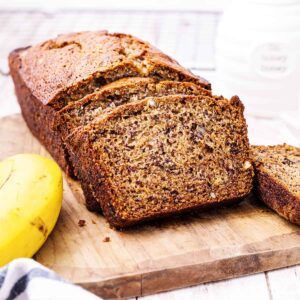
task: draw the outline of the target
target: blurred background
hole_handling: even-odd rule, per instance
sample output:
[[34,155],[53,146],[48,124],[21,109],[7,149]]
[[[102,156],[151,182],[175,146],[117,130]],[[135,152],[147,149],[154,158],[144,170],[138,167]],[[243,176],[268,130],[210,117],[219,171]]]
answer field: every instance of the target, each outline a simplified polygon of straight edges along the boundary
[[6,69],[6,58],[9,51],[13,48],[35,43],[55,36],[60,33],[72,31],[93,30],[106,29],[110,31],[125,32],[130,33],[148,41],[179,61],[185,66],[191,68],[209,70],[215,68],[214,51],[214,40],[216,33],[218,21],[222,12],[229,1],[189,1],[170,1],[166,0],[162,1],[131,1],[117,1],[113,0],[107,1],[95,1],[91,0],[79,1],[2,1],[0,3],[1,39],[2,45],[1,50],[1,66]]
[[8,75],[7,56],[11,50],[36,43],[54,37],[60,33],[77,31],[106,29],[112,32],[126,32],[148,41],[178,61],[193,72],[206,78],[212,83],[214,93],[229,97],[235,94],[239,95],[246,107],[251,142],[264,144],[269,143],[279,143],[284,141],[299,145],[300,137],[300,15],[300,0],[242,0],[238,1],[222,0],[190,0],[180,1],[158,0],[144,1],[132,0],[122,1],[112,0],[108,1],[94,0],[53,1],[0,0],[0,70],[1,74],[0,87],[3,96],[0,100],[0,116],[20,111],[13,93],[12,84]]

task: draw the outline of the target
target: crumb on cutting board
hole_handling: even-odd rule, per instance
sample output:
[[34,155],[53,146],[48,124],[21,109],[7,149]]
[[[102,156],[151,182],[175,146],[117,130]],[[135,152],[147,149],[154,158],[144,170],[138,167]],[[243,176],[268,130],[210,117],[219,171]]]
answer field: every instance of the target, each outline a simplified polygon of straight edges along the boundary
[[78,225],[81,227],[85,226],[86,225],[86,221],[81,219],[78,221]]
[[110,237],[105,237],[103,240],[103,242],[110,242]]

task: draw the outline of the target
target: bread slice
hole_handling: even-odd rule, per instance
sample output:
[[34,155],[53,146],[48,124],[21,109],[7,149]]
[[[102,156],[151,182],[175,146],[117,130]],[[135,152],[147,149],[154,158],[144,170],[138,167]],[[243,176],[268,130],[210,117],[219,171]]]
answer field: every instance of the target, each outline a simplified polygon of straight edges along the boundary
[[211,95],[211,91],[204,89],[193,83],[188,82],[166,81],[160,81],[150,78],[133,77],[131,78],[125,78],[106,85],[98,91],[88,95],[78,101],[71,103],[61,110],[58,114],[59,119],[56,124],[63,138],[70,134],[77,127],[86,125],[98,116],[116,107],[130,102],[137,101],[150,96],[162,96],[179,94],[188,95]]
[[34,46],[14,50],[9,56],[10,72],[14,82],[16,93],[21,108],[22,114],[30,130],[41,142],[68,175],[73,176],[73,171],[65,148],[60,137],[60,133],[52,128],[56,126],[57,118],[56,112],[68,104],[78,100],[100,88],[106,84],[122,78],[135,76],[155,78],[159,80],[168,80],[192,82],[209,90],[211,85],[205,80],[193,74],[181,66],[175,61],[149,44],[129,35],[101,31],[99,32],[83,32],[60,35],[58,38],[47,41]]
[[300,224],[300,148],[295,147],[284,144],[283,145],[269,146],[252,146],[253,160],[254,162],[256,178],[255,183],[258,194],[262,201],[281,216],[293,223]]
[[111,225],[120,228],[125,227],[159,217],[197,208],[204,208],[234,202],[244,197],[251,191],[253,170],[249,157],[249,147],[247,135],[247,128],[243,114],[243,106],[238,97],[234,97],[229,101],[206,96],[174,96],[150,97],[137,102],[125,104],[102,116],[88,125],[73,132],[67,139],[67,144],[76,173],[84,187],[88,187],[94,198],[86,200],[99,202],[105,216]]
[[[137,101],[150,96],[163,96],[179,94],[192,95],[211,95],[211,91],[204,89],[199,86],[189,82],[163,81],[159,81],[149,78],[133,77],[131,78],[125,78],[106,85],[97,91],[84,97],[83,99],[69,104],[58,113],[58,117],[56,123],[56,129],[64,142],[66,137],[79,127],[86,125],[94,119],[118,106],[135,101]],[[86,199],[86,205],[89,210],[94,211],[101,211],[99,204],[94,198],[90,186],[86,184],[82,184],[82,188]],[[222,97],[212,96],[216,99],[222,99]]]

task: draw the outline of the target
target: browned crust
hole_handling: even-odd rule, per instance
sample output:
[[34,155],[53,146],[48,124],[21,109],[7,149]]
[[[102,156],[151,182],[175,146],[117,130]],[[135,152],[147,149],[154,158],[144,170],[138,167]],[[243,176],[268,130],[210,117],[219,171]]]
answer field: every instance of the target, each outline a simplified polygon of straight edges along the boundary
[[[81,151],[77,148],[78,144],[73,148],[73,141],[71,147],[70,139],[67,139],[66,143],[74,169],[74,173],[79,180],[85,197],[86,202],[86,206],[90,211],[94,211],[98,212],[103,211],[103,207],[99,204],[109,202],[105,200],[108,200],[112,198],[111,192],[112,188],[110,182],[107,180],[105,178],[106,171],[101,164],[93,163],[93,151],[90,149],[87,150],[84,156]],[[93,171],[96,167],[97,166],[97,171],[95,174]],[[93,192],[96,190],[98,191],[97,195]],[[87,157],[91,159],[86,161]],[[109,210],[108,206],[106,210]]]
[[[29,48],[22,53],[22,60],[23,64],[22,75],[24,81],[30,89],[33,94],[45,104],[51,105],[66,94],[72,94],[75,90],[79,90],[94,79],[109,74],[118,73],[125,69],[130,70],[131,76],[141,76],[162,78],[167,79],[162,76],[162,72],[172,71],[173,75],[177,74],[177,81],[189,81],[200,85],[210,90],[210,83],[202,78],[193,74],[189,71],[181,66],[173,59],[163,53],[148,43],[140,40],[130,35],[117,33],[109,33],[105,31],[100,32],[83,32],[61,35],[54,39],[39,44]],[[126,49],[132,44],[134,45],[131,50]],[[144,75],[144,68],[148,70]],[[128,55],[127,50],[131,51]]]
[[273,178],[268,173],[261,170],[256,170],[256,178],[255,182],[257,191],[260,198],[263,202],[280,215],[291,222],[300,225],[300,199],[287,190],[281,183],[277,181]]
[[9,56],[9,62],[10,72],[14,82],[16,95],[21,108],[22,115],[28,127],[34,136],[43,144],[60,166],[69,176],[73,177],[74,175],[73,170],[68,160],[67,151],[63,144],[59,135],[51,129],[51,125],[55,119],[55,111],[50,107],[43,105],[40,100],[33,95],[21,76],[19,71],[22,67],[19,53],[25,50],[27,48],[23,48],[13,51]]
[[102,212],[101,206],[100,206],[98,201],[96,201],[91,187],[90,188],[90,183],[83,181],[80,182],[85,199],[86,203],[85,203],[88,210],[94,212]]
[[[101,206],[103,213],[111,225],[120,228],[131,226],[135,224],[169,215],[186,211],[196,208],[198,209],[211,207],[233,202],[236,202],[249,194],[252,188],[252,181],[249,185],[249,189],[242,196],[237,199],[224,199],[218,202],[201,204],[197,206],[186,207],[183,209],[173,209],[147,217],[140,219],[123,220],[115,211],[112,205],[116,196],[114,193],[114,187],[109,171],[105,166],[101,164],[101,158],[104,153],[95,153],[90,145],[93,138],[90,134],[92,128],[99,130],[105,127],[107,122],[111,119],[117,118],[119,116],[125,116],[143,109],[152,97],[149,97],[138,102],[126,104],[118,107],[111,112],[105,115],[100,117],[90,124],[82,128],[75,130],[66,140],[66,144],[69,150],[70,156],[74,166],[76,174],[80,180],[83,187],[92,184],[92,193],[87,193],[89,204],[93,203],[92,207],[98,209],[94,201],[98,201]],[[235,96],[229,101],[224,99],[218,100],[205,96],[169,96],[165,97],[153,98],[157,101],[158,100],[163,103],[169,103],[180,101],[207,101],[214,105],[224,108],[230,106],[240,107],[242,116],[244,107],[239,98]],[[245,126],[246,126],[244,118],[242,117]],[[249,146],[247,141],[247,148]],[[252,175],[252,168],[250,170]]]
[[[299,196],[291,192],[287,186],[280,180],[274,177],[268,170],[263,167],[263,162],[256,161],[254,157],[255,181],[255,190],[259,197],[264,203],[281,216],[286,219],[293,223],[300,225],[300,200]],[[285,144],[284,145],[264,146],[252,146],[253,149],[260,151],[269,151],[280,150],[284,149],[292,153],[296,151],[296,148]]]

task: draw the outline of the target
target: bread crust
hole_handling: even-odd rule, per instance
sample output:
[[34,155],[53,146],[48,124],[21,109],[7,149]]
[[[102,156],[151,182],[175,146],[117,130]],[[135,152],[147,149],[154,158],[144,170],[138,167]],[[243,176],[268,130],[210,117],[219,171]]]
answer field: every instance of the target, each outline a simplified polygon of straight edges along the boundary
[[[179,81],[191,81],[210,90],[210,85],[206,80],[195,75],[181,66],[173,59],[163,53],[148,43],[140,40],[130,35],[117,33],[109,33],[105,31],[98,32],[81,32],[61,35],[54,39],[39,44],[29,48],[21,53],[23,65],[21,72],[24,81],[31,91],[33,95],[43,103],[57,108],[61,105],[60,101],[67,96],[73,98],[77,97],[82,98],[78,94],[82,90],[89,89],[88,85],[98,78],[99,80],[95,84],[102,86],[108,83],[124,77],[152,77],[160,79],[167,79]],[[125,69],[126,74],[122,75]]]
[[[252,146],[252,154],[254,163],[255,177],[255,190],[260,199],[269,207],[281,216],[291,222],[300,225],[300,189],[298,194],[291,191],[286,183],[282,180],[276,177],[272,172],[272,171],[265,167],[265,159],[260,157],[259,158],[259,153],[267,153],[276,157],[276,153],[284,153],[287,158],[293,155],[299,156],[299,164],[300,162],[300,150],[299,148],[283,144],[284,145],[262,146]],[[278,164],[282,163],[278,159]]]
[[42,102],[33,95],[30,89],[26,84],[20,74],[20,70],[22,67],[20,53],[28,48],[19,48],[9,54],[9,63],[10,71],[14,84],[17,97],[23,117],[28,127],[34,136],[44,145],[51,155],[57,162],[60,166],[70,177],[74,177],[73,169],[68,158],[67,150],[63,143],[59,134],[52,129],[52,125],[56,118],[56,113],[53,108],[42,104]]
[[276,212],[281,216],[293,223],[300,225],[300,199],[295,195],[288,190],[286,186],[274,178],[266,171],[262,168],[257,168],[256,166],[255,179],[256,191],[261,200],[269,207]]

